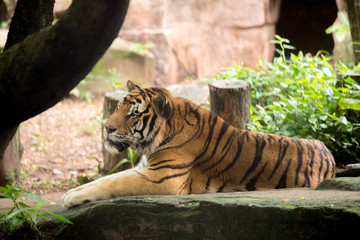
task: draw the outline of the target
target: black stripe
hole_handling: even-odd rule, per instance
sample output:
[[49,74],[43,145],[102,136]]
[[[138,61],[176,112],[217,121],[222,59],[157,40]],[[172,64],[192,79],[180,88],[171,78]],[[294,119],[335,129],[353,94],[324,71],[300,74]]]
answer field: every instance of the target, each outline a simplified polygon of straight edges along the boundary
[[272,139],[275,143],[276,142],[275,138],[273,137],[275,136],[273,136],[269,134],[267,135],[268,139],[267,139],[270,144]]
[[299,185],[298,184],[299,179],[299,175],[301,168],[303,164],[303,150],[301,142],[298,140],[292,139],[292,143],[293,141],[296,145],[297,149],[297,159],[298,163],[296,171],[295,182],[295,186]]
[[[197,132],[198,137],[202,136],[206,123],[205,125],[205,118],[203,118],[201,125],[200,123],[201,128],[200,131]],[[196,136],[195,134],[194,136]]]
[[158,94],[154,92],[150,89],[149,88],[146,92],[146,94],[150,100],[151,101],[153,96],[156,96]]
[[312,177],[313,173],[314,159],[315,154],[315,150],[316,146],[315,148],[314,144],[312,144],[306,143],[306,146],[308,151],[308,155],[310,159],[310,174]]
[[278,189],[282,188],[286,188],[287,186],[287,175],[291,161],[289,159],[288,164],[281,177],[280,178],[279,182],[278,183],[275,188]]
[[279,149],[277,161],[273,170],[272,171],[272,172],[268,179],[271,179],[275,173],[282,162],[286,154],[287,150],[289,146],[289,142],[285,140],[283,142],[283,137],[281,137],[278,142],[279,142]]
[[325,153],[326,157],[326,160],[328,164],[329,168],[329,170],[327,171],[325,176],[327,176],[331,170],[331,174],[330,177],[335,177],[335,161],[332,154],[331,153],[322,142],[321,145],[322,143],[322,148]]
[[310,175],[312,178],[313,174],[315,151],[316,147],[313,141],[309,140],[311,141],[311,143],[307,142],[306,145],[308,153],[308,156],[310,160],[310,164],[308,165],[307,166],[305,173],[305,178],[307,183],[307,187],[309,187],[311,186]]
[[192,106],[189,102],[185,101],[184,102],[184,111],[183,118],[188,125],[193,126],[196,124],[191,123],[187,120],[187,116],[191,116],[192,114],[196,119],[197,124],[200,120],[200,115],[198,111],[199,107],[196,108],[196,109],[192,107]]
[[153,117],[150,122],[149,127],[149,133],[152,132],[155,124],[155,122],[157,118],[156,114],[155,116],[154,114]]
[[192,193],[192,189],[193,179],[191,179],[189,186],[189,194],[191,194]]
[[230,146],[232,144],[233,140],[234,137],[238,137],[240,134],[240,133],[237,128],[234,128],[230,134],[230,135],[227,140],[227,141],[223,147],[222,149],[222,153],[228,145],[230,142]]
[[[210,114],[209,115],[208,120],[209,128],[209,132],[206,140],[205,141],[202,151],[198,156],[197,155],[193,161],[195,162],[200,159],[204,155],[208,152],[208,149],[212,139],[212,134],[213,136],[215,126],[217,122],[218,117],[216,115]],[[208,161],[210,159],[206,159],[196,164],[195,167],[202,165]],[[212,119],[212,124],[211,122]]]
[[320,183],[322,179],[321,176],[323,169],[324,158],[323,160],[324,157],[323,156],[322,149],[319,149],[320,162],[320,166],[318,172],[318,182]]
[[[167,144],[168,143],[175,137],[179,134],[181,134],[184,128],[184,125],[180,127],[175,128],[177,127],[172,128],[173,132],[169,134],[169,136],[162,141],[159,145],[159,147],[161,147]],[[182,145],[174,146],[177,147],[181,146],[188,142],[192,140],[192,137],[188,136],[189,139],[183,144]],[[176,129],[176,133],[175,131]]]
[[[182,195],[182,193],[186,187],[189,181],[190,175],[190,173],[187,178],[181,185],[178,189],[180,195],[181,193]],[[190,184],[189,188],[190,188],[188,193],[186,194],[190,194],[191,190],[192,190],[191,187],[193,181],[192,178]]]
[[158,180],[152,180],[150,179],[145,175],[137,171],[136,172],[140,175],[146,180],[152,183],[160,184],[161,183],[166,180],[179,177],[183,176],[189,173],[191,169],[190,169],[186,171],[181,173],[169,175],[162,178]]
[[226,131],[230,125],[226,122],[224,121],[221,128],[219,133],[218,134],[217,140],[215,144],[212,152],[211,155],[204,160],[196,164],[196,166],[200,166],[211,160],[215,154],[218,150],[218,147],[222,138],[225,134]]
[[244,182],[244,181],[257,167],[262,159],[262,157],[263,151],[266,145],[266,140],[265,140],[263,135],[257,134],[254,137],[254,138],[256,142],[256,149],[255,156],[250,167],[246,172],[242,179],[241,178],[240,184]]
[[218,177],[233,167],[237,161],[238,161],[242,151],[242,147],[243,145],[244,139],[247,135],[248,132],[246,132],[240,136],[237,140],[238,140],[238,146],[237,151],[231,163],[226,166],[223,170],[218,172],[215,177]]
[[186,164],[171,165],[167,165],[161,166],[155,168],[151,168],[150,169],[151,165],[148,169],[153,171],[165,168],[170,169],[183,169],[187,168],[192,167],[192,166],[193,165],[191,161],[190,163]]
[[142,127],[140,130],[135,129],[134,132],[138,132],[141,136],[141,138],[144,138],[143,134],[144,130],[146,127],[148,121],[150,117],[149,114],[148,116],[144,116],[142,119],[143,126]]
[[267,163],[265,163],[261,170],[246,184],[246,188],[249,192],[250,191],[256,190],[256,184],[259,178],[264,171],[266,167]]
[[218,188],[216,192],[219,193],[223,191],[223,190],[227,185],[229,181],[224,182],[219,188]]
[[231,149],[232,144],[231,142],[228,148],[224,154],[218,159],[219,160],[207,167],[208,168],[203,169],[202,173],[204,173],[215,167],[223,161],[229,152],[230,148]]
[[208,177],[208,178],[205,185],[205,190],[207,191],[209,188],[210,182],[212,178],[213,177]]
[[141,116],[144,114],[149,113],[150,106],[149,104],[143,112],[141,112]]
[[139,93],[143,99],[146,99],[147,93],[146,95],[147,90],[143,89],[139,89]]
[[155,138],[160,131],[161,128],[159,128],[153,133],[152,134],[152,139],[150,139],[147,141],[144,140],[141,144],[142,146],[146,146],[152,143],[153,142],[153,138]]
[[[171,159],[167,160],[163,160],[153,164],[149,164],[149,167],[154,167],[164,163],[166,163],[174,161],[174,159]],[[151,157],[152,156],[148,157],[151,158]]]

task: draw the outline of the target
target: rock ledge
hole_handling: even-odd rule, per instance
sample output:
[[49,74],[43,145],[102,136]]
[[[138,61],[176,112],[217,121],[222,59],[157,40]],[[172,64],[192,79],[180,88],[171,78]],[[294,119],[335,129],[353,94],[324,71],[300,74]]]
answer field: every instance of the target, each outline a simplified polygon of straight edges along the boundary
[[[42,224],[41,229],[50,232],[57,239],[240,239],[326,239],[343,238],[360,235],[360,192],[356,191],[323,190],[305,189],[287,189],[285,190],[273,190],[246,192],[181,196],[142,196],[124,197],[111,200],[91,203],[68,210],[62,209],[56,212],[72,220],[74,225],[67,224],[54,220]],[[13,235],[14,239],[25,232],[25,228]],[[359,184],[360,178],[355,178],[355,182]]]

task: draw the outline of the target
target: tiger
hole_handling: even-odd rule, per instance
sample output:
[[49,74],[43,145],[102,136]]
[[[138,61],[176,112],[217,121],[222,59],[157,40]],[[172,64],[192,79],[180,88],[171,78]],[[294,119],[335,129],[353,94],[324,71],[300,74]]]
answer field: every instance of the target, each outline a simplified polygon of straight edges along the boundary
[[105,148],[114,153],[119,153],[129,147],[145,156],[138,165],[134,168],[100,178],[94,181],[70,190],[62,198],[63,206],[69,208],[89,202],[114,198],[123,196],[144,195],[179,195],[271,189],[309,187],[314,188],[326,178],[335,178],[335,162],[331,153],[320,140],[300,139],[239,129],[232,126],[220,117],[208,110],[184,98],[172,96],[166,89],[158,87],[147,88],[143,89],[129,80],[127,84],[128,93],[118,105],[106,122],[104,128]]

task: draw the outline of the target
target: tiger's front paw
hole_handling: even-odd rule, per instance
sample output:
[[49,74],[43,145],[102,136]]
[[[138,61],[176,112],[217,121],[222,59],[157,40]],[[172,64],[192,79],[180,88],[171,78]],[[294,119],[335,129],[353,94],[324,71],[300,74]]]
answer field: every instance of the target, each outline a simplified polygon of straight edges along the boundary
[[66,207],[64,208],[69,208],[77,206],[84,204],[88,202],[95,201],[97,200],[96,196],[87,190],[86,189],[78,190],[76,188],[68,191],[62,198],[62,206]]

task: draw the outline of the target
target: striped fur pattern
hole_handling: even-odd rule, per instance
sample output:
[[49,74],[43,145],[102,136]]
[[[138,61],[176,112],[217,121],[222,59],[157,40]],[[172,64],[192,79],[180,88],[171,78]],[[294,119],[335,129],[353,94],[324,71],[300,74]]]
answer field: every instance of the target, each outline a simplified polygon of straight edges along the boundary
[[230,125],[222,119],[211,112],[185,99],[173,97],[167,90],[160,88],[154,88],[142,89],[129,80],[128,85],[129,95],[125,97],[116,110],[107,121],[104,135],[106,140],[105,147],[114,152],[122,151],[129,146],[146,155],[147,161],[141,163],[138,167],[100,179],[94,182],[69,191],[63,198],[66,207],[82,204],[83,202],[128,195],[181,194],[188,194],[214,192],[243,191],[262,189],[270,189],[301,187],[315,187],[326,178],[331,178],[335,176],[335,163],[332,155],[322,142],[317,140],[297,139],[269,134],[262,134],[238,129]]

